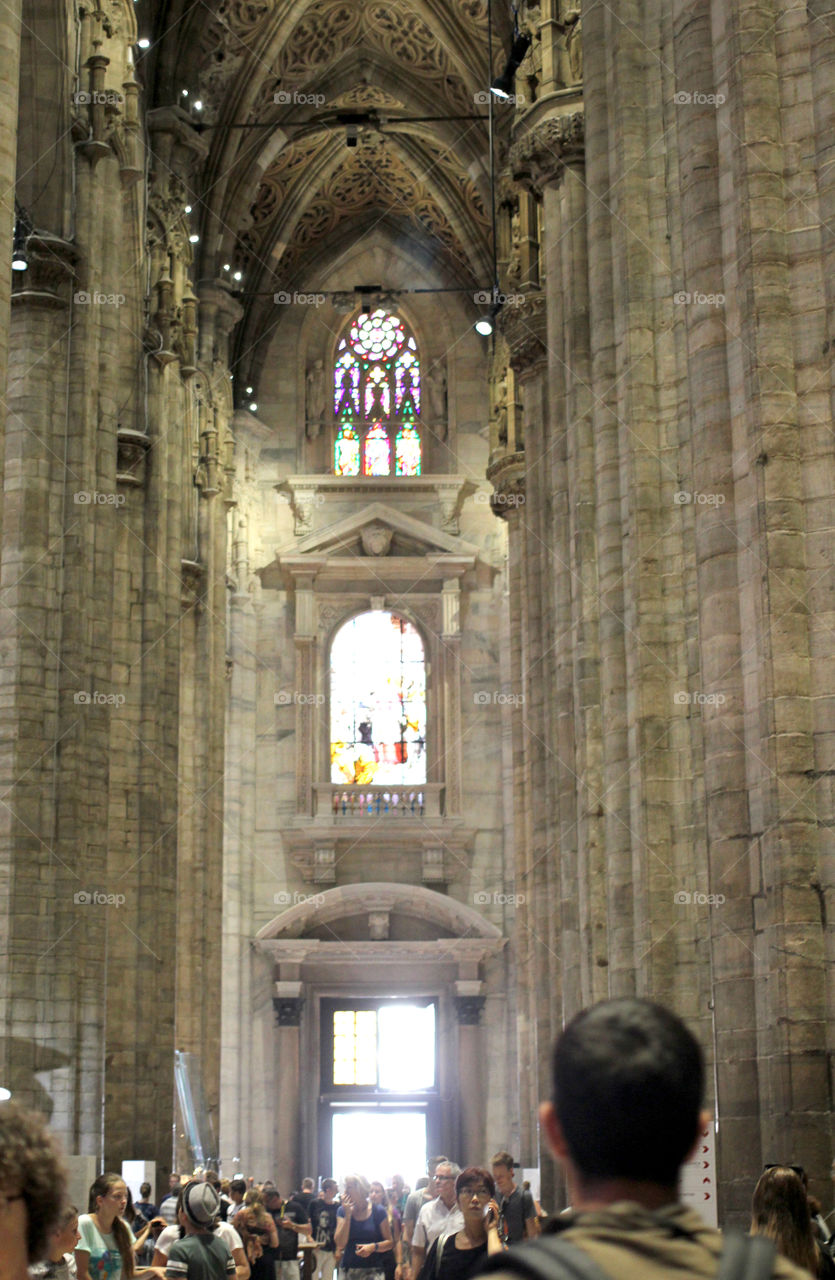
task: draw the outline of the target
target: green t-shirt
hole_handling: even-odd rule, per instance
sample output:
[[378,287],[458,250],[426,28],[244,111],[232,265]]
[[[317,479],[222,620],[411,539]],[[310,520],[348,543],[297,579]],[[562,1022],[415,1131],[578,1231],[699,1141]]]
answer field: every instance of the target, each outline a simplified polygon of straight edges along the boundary
[[172,1280],[226,1280],[226,1276],[236,1276],[236,1265],[227,1244],[213,1234],[202,1234],[188,1235],[172,1244],[167,1261],[165,1275]]

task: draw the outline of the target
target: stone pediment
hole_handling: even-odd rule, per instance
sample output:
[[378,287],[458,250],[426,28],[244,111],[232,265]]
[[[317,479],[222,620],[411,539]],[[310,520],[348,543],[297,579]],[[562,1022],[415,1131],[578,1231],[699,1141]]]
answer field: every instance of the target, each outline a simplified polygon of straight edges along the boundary
[[420,519],[381,502],[373,502],[358,512],[353,513],[321,530],[310,533],[277,551],[275,561],[260,572],[266,588],[285,585],[297,578],[315,578],[320,588],[330,580],[346,582],[370,579],[382,583],[437,578],[445,580],[459,578],[476,564],[478,548]]
[[[297,540],[278,555],[283,560],[285,556],[382,555],[435,556],[439,555],[468,556],[475,560],[477,549],[457,536],[448,534],[413,516],[408,515],[385,503],[373,502],[361,511],[348,516],[335,524]],[[386,544],[382,537],[377,542],[375,534],[390,531],[390,541]]]

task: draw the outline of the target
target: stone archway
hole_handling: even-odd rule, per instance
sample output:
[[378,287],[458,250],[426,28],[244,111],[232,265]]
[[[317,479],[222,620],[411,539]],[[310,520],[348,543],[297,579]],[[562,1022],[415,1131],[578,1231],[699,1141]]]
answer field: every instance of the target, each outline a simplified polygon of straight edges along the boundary
[[431,1132],[434,1140],[459,1155],[475,1158],[485,1145],[482,1073],[486,1056],[481,1016],[486,994],[483,966],[504,948],[506,941],[500,930],[471,907],[427,888],[389,882],[350,884],[316,894],[302,895],[258,932],[255,945],[272,961],[273,1005],[276,1017],[276,1077],[280,1082],[281,1105],[276,1108],[274,1143],[280,1185],[293,1183],[305,1172],[329,1173],[318,1167],[329,1147],[323,1126],[328,1101],[322,1095],[321,1010],[337,996],[355,1000],[408,996],[434,999],[438,1013],[438,1090]]

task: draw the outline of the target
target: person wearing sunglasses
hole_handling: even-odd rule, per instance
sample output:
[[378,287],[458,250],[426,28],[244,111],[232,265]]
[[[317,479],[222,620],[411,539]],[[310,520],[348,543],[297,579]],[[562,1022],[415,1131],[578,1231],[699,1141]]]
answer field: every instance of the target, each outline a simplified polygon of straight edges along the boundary
[[433,1242],[427,1254],[422,1273],[422,1280],[468,1280],[480,1270],[487,1255],[504,1252],[498,1230],[499,1207],[495,1199],[495,1185],[491,1174],[484,1168],[470,1166],[460,1173],[455,1182],[456,1201],[464,1223],[460,1230],[444,1230]]

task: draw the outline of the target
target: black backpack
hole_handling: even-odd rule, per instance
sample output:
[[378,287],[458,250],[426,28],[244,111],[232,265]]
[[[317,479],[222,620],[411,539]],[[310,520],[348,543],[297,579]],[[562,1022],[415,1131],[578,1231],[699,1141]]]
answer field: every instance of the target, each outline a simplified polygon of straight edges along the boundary
[[[517,1246],[504,1253],[492,1255],[484,1270],[512,1271],[528,1280],[613,1280],[581,1249],[557,1236],[544,1236]],[[724,1234],[724,1244],[719,1261],[717,1280],[772,1280],[776,1249],[772,1241],[762,1236],[748,1236],[740,1232],[730,1231]]]

